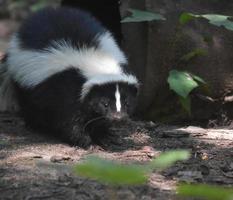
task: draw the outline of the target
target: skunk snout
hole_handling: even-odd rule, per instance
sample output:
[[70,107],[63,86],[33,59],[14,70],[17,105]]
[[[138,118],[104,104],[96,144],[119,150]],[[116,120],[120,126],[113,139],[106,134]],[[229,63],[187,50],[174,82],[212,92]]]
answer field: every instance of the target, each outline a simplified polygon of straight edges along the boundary
[[110,119],[113,120],[118,120],[116,121],[121,120],[122,120],[126,118],[127,116],[127,114],[120,112],[115,112],[111,114]]
[[122,118],[122,114],[118,112],[116,113],[114,113],[112,117],[115,119],[121,119]]

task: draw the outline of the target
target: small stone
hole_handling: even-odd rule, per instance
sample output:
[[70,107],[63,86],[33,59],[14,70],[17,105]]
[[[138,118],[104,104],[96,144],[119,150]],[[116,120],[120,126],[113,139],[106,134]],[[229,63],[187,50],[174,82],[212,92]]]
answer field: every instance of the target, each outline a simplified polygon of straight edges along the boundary
[[233,162],[231,163],[230,164],[230,169],[233,170]]
[[205,166],[207,165],[202,165],[200,166],[200,170],[203,176],[204,175],[209,175],[210,172],[209,167]]
[[144,151],[149,152],[154,151],[153,147],[147,146],[145,146],[141,149]]
[[189,182],[194,182],[198,181],[203,180],[203,176],[201,171],[179,171],[178,173],[179,179],[180,181]]
[[39,155],[35,155],[34,157],[33,155],[33,158],[38,159],[44,158],[43,157]]
[[233,172],[225,172],[227,173],[223,172],[223,175],[228,178],[233,178]]
[[123,199],[132,200],[136,199],[135,193],[134,195],[133,192],[128,190],[129,191],[125,190],[127,191],[120,191],[117,193],[118,199]]
[[167,130],[162,132],[162,137],[167,138],[180,138],[189,137],[190,135],[191,134],[182,130],[176,129],[172,129],[174,130]]
[[70,157],[56,156],[52,156],[50,159],[51,162],[57,163],[70,160],[71,158]]
[[208,154],[207,153],[203,153],[201,156],[201,159],[204,160],[208,160],[209,158]]

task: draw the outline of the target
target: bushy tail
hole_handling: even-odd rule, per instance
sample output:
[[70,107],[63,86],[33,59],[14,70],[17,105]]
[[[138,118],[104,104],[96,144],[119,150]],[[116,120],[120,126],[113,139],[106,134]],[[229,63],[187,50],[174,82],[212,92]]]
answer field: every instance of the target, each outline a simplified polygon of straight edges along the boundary
[[14,85],[9,73],[8,74],[6,63],[4,58],[2,62],[0,60],[0,112],[14,112],[18,111],[18,105],[16,97]]

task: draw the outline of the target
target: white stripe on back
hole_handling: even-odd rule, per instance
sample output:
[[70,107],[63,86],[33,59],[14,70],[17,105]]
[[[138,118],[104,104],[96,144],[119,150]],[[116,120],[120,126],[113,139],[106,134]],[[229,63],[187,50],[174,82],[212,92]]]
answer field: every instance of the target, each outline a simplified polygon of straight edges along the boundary
[[[54,41],[52,46],[50,46],[46,49],[38,50],[28,50],[20,48],[20,40],[16,34],[11,41],[10,46],[8,50],[8,57],[7,62],[8,66],[8,70],[15,80],[23,86],[28,87],[33,87],[37,85],[56,73],[63,71],[72,67],[80,70],[80,71],[88,80],[98,75],[107,74],[113,74],[118,75],[123,73],[120,64],[123,63],[127,63],[127,61],[119,48],[114,42],[112,37],[105,34],[105,35],[99,37],[100,43],[100,47],[73,47],[69,41],[62,40]],[[104,37],[106,40],[105,42]]]
[[120,101],[121,98],[119,90],[119,86],[117,83],[116,87],[116,91],[115,95],[116,99],[116,106],[117,112],[120,112],[121,110],[121,99]]

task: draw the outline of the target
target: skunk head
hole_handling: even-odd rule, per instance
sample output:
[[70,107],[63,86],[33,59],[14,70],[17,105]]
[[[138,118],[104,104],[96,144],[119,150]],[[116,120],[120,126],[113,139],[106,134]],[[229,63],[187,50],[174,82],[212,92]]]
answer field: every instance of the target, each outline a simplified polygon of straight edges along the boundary
[[138,91],[138,89],[137,85],[121,82],[115,82],[111,83],[108,83],[100,85],[96,85],[92,86],[90,90],[83,100],[84,105],[87,110],[89,111],[89,113],[97,117],[99,116],[104,118],[110,121],[119,120],[125,119],[133,113],[136,103],[136,99]]

